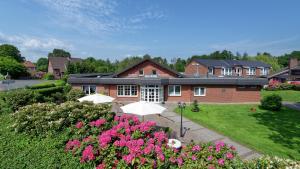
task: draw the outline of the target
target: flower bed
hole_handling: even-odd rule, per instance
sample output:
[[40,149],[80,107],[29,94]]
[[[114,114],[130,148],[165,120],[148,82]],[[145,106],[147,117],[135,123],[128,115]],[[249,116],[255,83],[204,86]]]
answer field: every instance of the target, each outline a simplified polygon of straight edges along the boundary
[[140,122],[136,116],[128,115],[124,115],[106,119],[101,119],[87,123],[80,121],[72,128],[73,138],[68,141],[66,145],[66,151],[71,153],[75,156],[79,158],[81,163],[89,163],[93,165],[98,169],[105,168],[179,168],[177,167],[189,168],[193,167],[200,168],[225,168],[229,166],[233,166],[238,160],[234,147],[229,147],[222,142],[203,144],[200,145],[192,143],[179,149],[172,148],[167,145],[168,141],[168,138],[166,133],[155,128],[156,123],[152,121]]

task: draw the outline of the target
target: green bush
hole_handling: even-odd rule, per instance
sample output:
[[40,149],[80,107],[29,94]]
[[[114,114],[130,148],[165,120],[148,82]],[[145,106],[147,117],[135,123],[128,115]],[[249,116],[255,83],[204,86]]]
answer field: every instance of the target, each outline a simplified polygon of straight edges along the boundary
[[0,73],[0,81],[3,80],[4,80],[4,76]]
[[55,82],[55,86],[65,86],[66,84],[66,82],[62,80],[58,80],[56,81]]
[[34,103],[41,101],[42,101],[42,99],[41,95],[31,90],[25,89],[17,89],[15,90],[11,90],[4,93],[3,98],[3,99],[8,106],[12,108],[13,112],[14,111],[26,105]]
[[105,118],[109,113],[111,106],[103,104],[104,105],[97,105],[89,103],[71,102],[68,102],[58,105],[51,103],[39,103],[26,106],[21,108],[13,114],[15,121],[12,127],[14,128],[16,132],[23,132],[27,134],[39,136],[37,135],[45,136],[43,135],[54,134],[60,132],[79,121],[89,121],[98,119],[102,117]]
[[64,87],[62,86],[57,86],[55,87],[45,88],[34,90],[44,96],[51,96],[51,94],[58,92],[62,92],[64,91]]
[[199,112],[200,110],[198,103],[197,99],[196,101],[195,99],[192,105],[192,110],[191,108],[192,112]]
[[281,109],[282,105],[282,100],[281,96],[280,96],[276,94],[272,94],[272,95],[265,96],[261,101],[261,107],[264,109],[268,110],[277,111]]
[[295,85],[294,90],[300,91],[300,85]]
[[287,83],[282,83],[284,84],[280,84],[279,89],[282,90],[293,90],[295,86],[295,85]]
[[54,80],[54,75],[50,73],[46,73],[43,77],[44,80]]
[[67,94],[66,96],[68,101],[78,101],[76,100],[82,97],[86,95],[85,94],[82,90],[78,89],[71,89]]
[[5,113],[11,113],[12,111],[11,107],[5,102],[5,100],[4,96],[5,96],[4,92],[0,92],[0,114]]
[[276,157],[264,156],[263,157],[256,159],[251,160],[249,161],[245,161],[242,168],[249,169],[270,169],[279,169],[290,168],[297,169],[295,168],[300,168],[300,163],[299,161],[295,161],[288,159],[284,159]]

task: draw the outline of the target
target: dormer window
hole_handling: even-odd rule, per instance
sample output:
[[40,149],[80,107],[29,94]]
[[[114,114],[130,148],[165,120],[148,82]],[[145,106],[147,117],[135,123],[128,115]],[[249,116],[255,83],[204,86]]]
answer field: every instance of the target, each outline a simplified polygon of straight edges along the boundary
[[157,73],[155,69],[152,70],[152,75],[157,75]]
[[250,67],[248,70],[248,75],[255,75],[256,73],[256,68],[254,67]]
[[260,74],[264,76],[268,75],[268,68],[261,68]]
[[141,69],[139,71],[139,76],[144,76],[144,71],[145,70]]
[[214,71],[213,67],[209,67],[208,69],[208,73],[209,75],[213,75],[214,73]]
[[223,76],[231,76],[232,74],[232,68],[222,68],[222,72],[221,72]]

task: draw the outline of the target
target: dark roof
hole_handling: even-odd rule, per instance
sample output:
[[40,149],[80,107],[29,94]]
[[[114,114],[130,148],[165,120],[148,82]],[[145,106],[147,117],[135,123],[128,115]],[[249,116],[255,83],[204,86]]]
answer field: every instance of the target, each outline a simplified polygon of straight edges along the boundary
[[151,62],[168,71],[178,76],[179,77],[183,77],[184,75],[179,73],[179,72],[173,70],[168,67],[161,64],[151,59],[145,58],[147,59],[144,59],[132,65],[121,71],[114,74],[114,77],[116,77],[121,74],[141,64],[147,61]]
[[68,80],[68,83],[75,84],[129,84],[143,85],[147,84],[166,85],[170,84],[187,85],[257,85],[262,86],[268,84],[268,80],[265,78],[114,78],[110,77],[106,78],[107,77],[101,78],[86,78],[82,77],[78,78],[74,77],[70,77]]
[[113,77],[111,76],[115,74],[113,73],[85,73],[81,74],[70,74],[69,77],[80,78],[98,78],[109,77]]
[[68,63],[73,63],[83,61],[79,58],[75,58],[63,57],[48,57],[48,61],[51,62],[52,68],[55,69],[60,69],[61,71],[66,69]]
[[30,61],[26,61],[22,63],[24,64],[23,65],[27,68],[35,68],[36,67],[35,64],[34,64]]
[[204,65],[208,67],[232,67],[236,66],[249,67],[271,67],[271,66],[265,63],[258,61],[253,61],[235,60],[226,60],[208,59],[192,59],[198,63]]

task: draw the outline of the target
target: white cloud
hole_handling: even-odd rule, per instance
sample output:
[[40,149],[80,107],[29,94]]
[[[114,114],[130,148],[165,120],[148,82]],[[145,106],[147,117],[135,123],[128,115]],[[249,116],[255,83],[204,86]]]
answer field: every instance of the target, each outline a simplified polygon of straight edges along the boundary
[[24,56],[31,59],[31,60],[35,60],[39,57],[44,56],[44,58],[47,54],[47,53],[51,51],[55,48],[59,48],[67,50],[72,50],[73,46],[70,44],[61,40],[53,38],[43,38],[30,36],[22,35],[8,35],[0,32],[0,44],[8,43],[17,46],[21,52],[23,56]]
[[117,0],[34,0],[45,7],[50,10],[48,13],[49,17],[52,18],[52,22],[63,27],[71,28],[78,31],[86,33],[92,33],[100,35],[104,33],[108,33],[116,31],[125,30],[140,29],[146,27],[141,23],[146,20],[159,19],[165,16],[163,13],[156,10],[144,10],[147,11],[140,14],[129,16],[124,16],[120,13],[118,8],[119,6]]

